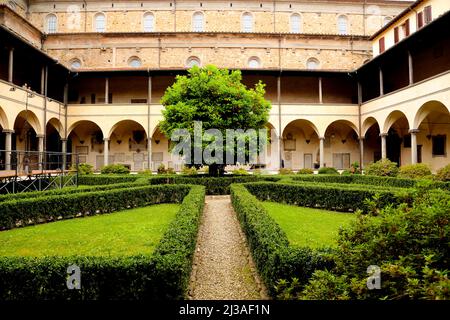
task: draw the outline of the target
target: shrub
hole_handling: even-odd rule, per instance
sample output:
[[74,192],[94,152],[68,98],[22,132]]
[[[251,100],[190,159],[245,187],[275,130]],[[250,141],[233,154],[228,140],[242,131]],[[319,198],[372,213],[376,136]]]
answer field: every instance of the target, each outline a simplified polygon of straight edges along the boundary
[[168,169],[167,167],[166,173],[169,174],[173,174],[171,175],[176,174],[175,169],[170,167]]
[[398,177],[403,178],[415,179],[422,178],[428,178],[432,177],[432,173],[430,167],[426,164],[420,163],[418,164],[413,164],[401,166],[399,170]]
[[141,176],[137,175],[85,175],[79,177],[78,180],[79,185],[105,185],[121,183],[132,182],[136,181]]
[[331,167],[323,167],[318,170],[318,174],[323,174],[334,175],[338,175],[339,173],[335,168]]
[[436,179],[442,181],[449,181],[450,183],[450,164],[449,164],[444,167],[438,170],[436,174]]
[[307,168],[303,168],[303,169],[298,170],[297,174],[312,174],[315,172],[311,169]]
[[280,168],[279,170],[279,174],[282,175],[289,175],[294,173],[291,169],[287,168]]
[[146,170],[142,170],[138,171],[138,174],[143,175],[151,175],[153,174],[152,170],[148,169],[144,169]]
[[[89,164],[85,163],[81,163],[79,164],[78,165],[78,174],[81,175],[93,174],[94,173],[93,166]],[[77,170],[77,166],[76,165],[72,165],[71,168],[71,170]]]
[[158,186],[135,186],[122,189],[116,189],[103,191],[82,192],[70,194],[54,195],[6,201],[0,203],[0,229],[9,228],[42,222],[55,221],[59,218],[70,218],[80,215],[91,215],[112,212],[129,208],[146,206],[150,204],[163,203],[180,202],[188,192],[189,187],[185,185],[160,185]]
[[[434,299],[446,300],[450,298],[450,281],[448,277],[448,265],[450,233],[450,194],[440,190],[434,190],[424,194],[416,200],[412,208],[401,207],[397,208],[386,208],[377,219],[359,215],[357,220],[351,225],[341,230],[339,235],[338,248],[333,255],[336,262],[336,268],[323,272],[316,272],[302,293],[301,298],[310,299],[322,298],[333,299]],[[366,285],[367,277],[365,271],[369,265],[376,265],[380,267],[381,275],[381,290],[369,290]]]
[[198,174],[198,170],[193,166],[192,167],[184,166],[182,170],[182,174],[185,175],[196,175]]
[[164,164],[162,163],[158,166],[157,171],[157,173],[160,174],[167,174],[167,169],[166,169]]
[[344,212],[360,210],[367,213],[374,208],[368,206],[366,199],[371,199],[377,195],[377,207],[382,208],[388,205],[397,205],[404,202],[411,203],[414,194],[413,190],[408,189],[396,190],[379,187],[351,185],[347,185],[329,184],[329,185],[310,183],[283,183],[258,182],[245,184],[246,188],[258,199],[264,201],[272,201],[300,206],[325,209]]
[[129,174],[130,172],[130,170],[128,168],[121,164],[110,164],[112,165],[103,166],[101,170],[101,173],[104,174]]
[[232,174],[235,175],[247,175],[249,174],[245,169],[241,168],[237,169],[232,170]]
[[399,169],[397,166],[397,163],[393,162],[388,159],[382,159],[374,163],[372,163],[366,166],[365,170],[365,174],[369,175],[380,176],[387,176],[394,177],[398,175]]
[[291,279],[296,274],[300,283],[304,284],[309,278],[315,270],[329,268],[333,266],[333,261],[329,258],[331,249],[320,249],[315,250],[304,247],[293,247],[289,246],[289,242],[284,232],[279,226],[270,216],[256,198],[241,184],[233,184],[231,187],[231,195],[232,203],[246,237],[254,260],[260,274],[272,296],[276,296],[276,287],[278,279]]
[[[83,256],[65,257],[54,256],[40,258],[18,257],[0,257],[0,300],[106,300],[134,300],[181,299],[185,297],[188,282],[191,271],[192,259],[194,252],[199,222],[204,202],[204,188],[197,186],[178,186],[178,188],[188,188],[189,192],[183,200],[180,209],[164,234],[152,255],[111,257],[87,257]],[[82,271],[82,285],[80,290],[66,290],[67,267],[73,264],[78,265]]]

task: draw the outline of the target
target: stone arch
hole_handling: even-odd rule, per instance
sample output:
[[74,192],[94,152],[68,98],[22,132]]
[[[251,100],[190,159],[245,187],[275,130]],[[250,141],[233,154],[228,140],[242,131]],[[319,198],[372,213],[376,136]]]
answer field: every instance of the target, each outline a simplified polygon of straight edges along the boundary
[[417,129],[427,116],[431,114],[432,112],[436,112],[446,114],[450,114],[450,107],[447,107],[446,105],[441,102],[436,100],[432,100],[427,102],[422,105],[416,113],[414,118],[413,129]]
[[321,136],[320,135],[318,128],[317,128],[314,123],[309,120],[303,119],[296,119],[291,121],[283,128],[282,132],[282,136],[284,136],[286,129],[291,125],[305,125],[311,128],[317,135],[317,136]]
[[355,124],[352,122],[348,120],[343,119],[339,119],[334,121],[329,124],[328,125],[325,130],[325,134],[333,125],[343,126],[347,126],[351,128],[357,135],[359,135],[359,131]]
[[377,125],[379,128],[380,126],[376,118],[372,117],[369,117],[365,119],[362,125],[361,132],[361,136],[364,137],[367,132],[373,125]]
[[67,131],[67,136],[69,136],[72,132],[77,127],[81,124],[84,123],[89,123],[94,125],[98,127],[102,133],[103,136],[105,136],[103,130],[100,125],[94,122],[95,121],[87,120],[80,120],[70,125],[70,126]]
[[23,110],[17,114],[15,121],[15,126],[17,125],[21,118],[25,121],[29,123],[30,125],[38,135],[42,135],[43,133],[41,124],[38,118],[34,112],[29,110]]
[[145,132],[146,136],[147,137],[148,137],[148,133],[144,126],[138,122],[134,120],[128,119],[123,120],[119,121],[112,126],[107,136],[109,138],[111,138],[111,136],[117,128],[118,128],[123,125],[136,126],[137,126]]
[[59,134],[59,135],[62,139],[64,136],[64,128],[61,122],[58,118],[54,117],[48,120],[46,125],[48,126],[49,125],[53,126]]
[[10,129],[9,124],[8,118],[7,118],[6,114],[1,106],[0,107],[0,125],[2,129]]
[[397,110],[395,110],[391,112],[386,118],[383,125],[382,132],[380,133],[388,133],[389,130],[395,122],[404,117],[408,125],[409,128],[410,126],[407,116],[403,113],[404,112]]

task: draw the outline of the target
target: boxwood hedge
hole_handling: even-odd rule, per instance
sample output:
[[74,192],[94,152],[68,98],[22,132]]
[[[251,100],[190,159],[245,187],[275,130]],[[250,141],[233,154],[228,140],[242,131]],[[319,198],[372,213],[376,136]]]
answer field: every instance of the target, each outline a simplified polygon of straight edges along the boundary
[[158,185],[154,186],[139,186],[108,190],[86,192],[70,193],[13,200],[0,202],[0,229],[6,229],[29,224],[52,221],[59,219],[70,218],[83,215],[90,215],[118,211],[124,209],[144,206],[152,204],[160,203],[181,202],[189,190],[189,186],[183,185]]
[[[203,187],[199,186],[160,186],[134,189],[130,191],[126,190],[114,190],[114,197],[120,192],[130,196],[146,196],[144,202],[148,203],[155,200],[182,202],[180,209],[166,231],[153,254],[149,255],[122,257],[94,257],[80,256],[64,257],[54,256],[41,258],[19,257],[0,257],[0,300],[82,300],[105,299],[111,300],[180,299],[185,296],[190,275],[193,255],[195,248],[199,221],[203,208],[205,192]],[[67,274],[67,267],[74,264],[81,268],[81,290],[70,290],[66,288]],[[111,194],[97,193],[95,197],[112,200]],[[161,197],[162,192],[169,195],[167,198]],[[117,207],[118,201],[113,205],[109,208]],[[156,197],[147,197],[151,194],[156,194]],[[103,200],[96,203],[104,203]]]
[[360,210],[367,213],[370,209],[365,200],[377,196],[377,207],[384,207],[389,204],[393,205],[397,205],[401,203],[412,203],[414,193],[412,189],[377,188],[355,185],[324,184],[310,183],[282,183],[259,182],[255,183],[244,184],[250,192],[260,200],[267,200],[300,206],[311,207],[344,212]]
[[290,279],[294,277],[299,279],[300,284],[305,284],[311,276],[314,270],[328,269],[334,266],[334,261],[329,257],[333,249],[328,248],[318,249],[313,249],[305,247],[296,247],[290,246],[286,235],[276,222],[271,218],[265,209],[259,202],[246,188],[243,184],[235,184],[231,186],[231,195],[232,203],[245,234],[254,260],[258,270],[269,292],[272,296],[276,295],[276,285],[279,279]]

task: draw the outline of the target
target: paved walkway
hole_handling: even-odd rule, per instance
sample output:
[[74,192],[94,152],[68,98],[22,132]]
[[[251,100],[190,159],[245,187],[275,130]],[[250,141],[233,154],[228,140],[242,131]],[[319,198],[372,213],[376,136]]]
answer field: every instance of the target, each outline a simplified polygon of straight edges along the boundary
[[189,292],[189,298],[197,300],[209,299],[214,300],[222,300],[231,299],[235,300],[248,299],[267,299],[266,291],[255,270],[246,242],[230,200],[230,196],[207,196],[202,220],[197,241],[197,245],[191,277]]

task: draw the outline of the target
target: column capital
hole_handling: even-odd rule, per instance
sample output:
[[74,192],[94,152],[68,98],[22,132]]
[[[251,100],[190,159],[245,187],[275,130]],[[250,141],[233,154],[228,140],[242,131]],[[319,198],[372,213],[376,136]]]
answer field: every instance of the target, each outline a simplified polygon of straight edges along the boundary
[[104,140],[103,138],[104,142],[109,142],[111,140],[108,138],[104,138]]
[[410,129],[408,132],[411,134],[415,134],[420,132],[420,130],[418,129]]
[[319,137],[319,140],[325,140],[325,137]]
[[380,133],[379,135],[380,137],[384,137],[388,136],[388,133]]
[[10,129],[3,129],[2,132],[6,134],[11,134],[15,132],[14,130]]
[[364,141],[365,140],[365,136],[359,136],[358,139],[360,141]]
[[44,138],[44,134],[36,134],[36,137],[40,139],[43,139]]
[[66,138],[61,138],[60,141],[62,142],[66,142],[69,140]]

